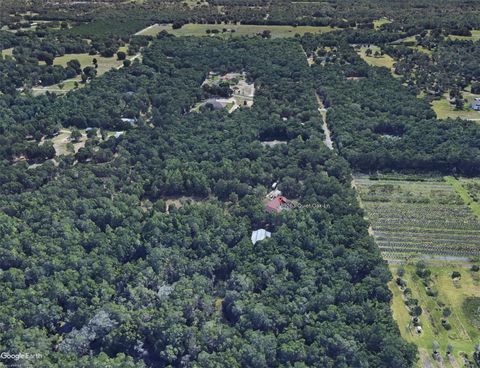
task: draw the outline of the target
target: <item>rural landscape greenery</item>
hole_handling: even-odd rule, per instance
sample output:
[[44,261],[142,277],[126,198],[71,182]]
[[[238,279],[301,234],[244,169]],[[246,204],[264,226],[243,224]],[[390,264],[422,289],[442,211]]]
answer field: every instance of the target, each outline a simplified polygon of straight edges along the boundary
[[0,9],[0,367],[392,367],[479,368],[480,364],[480,110],[480,3],[467,0],[350,1],[224,0],[202,1],[25,1],[3,0]]

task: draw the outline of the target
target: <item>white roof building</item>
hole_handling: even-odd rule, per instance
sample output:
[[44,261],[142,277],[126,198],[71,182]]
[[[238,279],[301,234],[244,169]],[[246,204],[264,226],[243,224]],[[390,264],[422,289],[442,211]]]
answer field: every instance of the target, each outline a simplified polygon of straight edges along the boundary
[[259,229],[254,231],[253,231],[251,236],[251,240],[253,244],[266,238],[272,237],[271,236],[271,232],[269,232],[264,229]]

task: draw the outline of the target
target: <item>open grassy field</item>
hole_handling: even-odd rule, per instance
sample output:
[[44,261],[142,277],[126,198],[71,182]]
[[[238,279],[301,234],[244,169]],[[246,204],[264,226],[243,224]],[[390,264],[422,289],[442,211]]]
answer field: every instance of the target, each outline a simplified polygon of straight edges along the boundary
[[393,176],[381,177],[376,180],[366,175],[355,175],[355,183],[362,205],[365,209],[373,230],[374,237],[385,259],[398,260],[426,258],[438,260],[466,260],[480,255],[480,220],[448,181],[441,177],[418,179]]
[[474,95],[467,91],[462,91],[464,98],[468,100],[463,110],[456,110],[454,106],[448,100],[448,94],[446,94],[439,100],[432,101],[432,108],[435,112],[438,119],[445,119],[450,118],[454,119],[459,118],[467,120],[480,121],[480,112],[473,110],[469,106],[475,97],[480,97],[479,95]]
[[[80,62],[82,69],[88,66],[93,66],[92,60],[96,58],[98,63],[97,76],[98,77],[110,70],[114,68],[119,68],[123,66],[123,61],[118,61],[116,55],[109,58],[98,55],[90,55],[86,53],[82,54],[66,54],[60,57],[54,58],[54,65],[59,65],[66,66],[69,60],[76,59]],[[32,88],[32,93],[35,95],[39,95],[47,92],[53,92],[59,94],[63,94],[75,88],[75,82],[77,82],[79,88],[83,87],[80,76],[75,77],[67,80],[60,84],[63,84],[62,89],[58,84],[44,87],[36,87]],[[119,47],[119,51],[127,51],[128,46]],[[134,60],[138,55],[133,56],[127,56],[127,59]]]
[[471,30],[472,36],[465,36],[449,35],[448,38],[455,40],[470,40],[475,41],[480,40],[480,30]]
[[373,45],[371,45],[370,48],[372,51],[372,55],[368,56],[366,54],[367,46],[361,46],[357,51],[358,55],[370,65],[378,67],[385,67],[389,69],[394,75],[393,68],[395,61],[392,57],[386,54],[377,57],[373,56],[376,51],[380,52],[380,47]]
[[87,53],[83,54],[66,54],[62,56],[54,58],[54,65],[60,65],[65,67],[67,64],[67,62],[73,59],[76,59],[80,62],[82,69],[87,66],[93,66],[92,62],[95,57],[98,63],[97,76],[101,75],[113,68],[117,68],[123,66],[123,61],[118,61],[116,55],[108,58],[97,55],[90,55]]
[[[272,38],[293,37],[297,34],[303,34],[308,32],[313,33],[323,33],[335,30],[335,28],[329,27],[301,26],[293,27],[294,26],[272,25],[250,25],[218,24],[214,25],[210,24],[185,24],[182,28],[173,30],[171,23],[166,25],[155,24],[137,33],[137,35],[155,35],[164,30],[177,36],[208,36],[206,30],[216,30],[220,31],[216,35],[223,37],[234,37],[250,35],[261,33],[265,30],[270,30]],[[235,32],[228,31],[222,33],[223,29],[234,30]]]
[[379,29],[382,25],[392,23],[392,21],[386,18],[381,18],[373,21],[374,27],[375,29]]
[[[480,296],[479,272],[472,272],[467,265],[447,263],[444,264],[426,265],[431,274],[427,277],[421,277],[416,273],[417,268],[414,264],[400,265],[389,265],[395,279],[388,284],[393,294],[392,307],[393,315],[399,326],[401,334],[406,340],[416,344],[420,350],[422,361],[418,367],[428,366],[426,360],[430,362],[432,367],[436,366],[432,357],[434,340],[438,343],[440,355],[443,362],[437,366],[443,367],[464,367],[460,352],[466,352],[470,357],[480,337],[480,327],[472,323],[472,319],[476,320],[474,313],[475,303],[465,304],[467,299],[474,296]],[[421,334],[417,332],[408,309],[405,303],[407,297],[418,300],[418,304],[422,309],[419,320],[422,330]],[[400,277],[406,282],[405,287],[400,287],[396,282],[398,269],[404,269],[404,275]],[[451,279],[454,271],[460,272],[461,276],[458,280]],[[450,344],[453,349],[452,353],[453,359],[447,356],[447,348]],[[445,318],[444,311],[447,307],[451,312],[449,316]],[[406,287],[411,290],[411,294],[405,292]],[[442,323],[443,318],[447,323]]]

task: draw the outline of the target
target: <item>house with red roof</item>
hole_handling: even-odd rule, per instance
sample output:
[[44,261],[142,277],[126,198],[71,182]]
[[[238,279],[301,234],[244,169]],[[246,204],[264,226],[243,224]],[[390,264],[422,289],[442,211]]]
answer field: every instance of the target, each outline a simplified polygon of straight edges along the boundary
[[274,213],[279,213],[283,210],[288,210],[292,209],[293,205],[286,197],[282,196],[277,196],[269,202],[267,204],[265,208],[267,212]]

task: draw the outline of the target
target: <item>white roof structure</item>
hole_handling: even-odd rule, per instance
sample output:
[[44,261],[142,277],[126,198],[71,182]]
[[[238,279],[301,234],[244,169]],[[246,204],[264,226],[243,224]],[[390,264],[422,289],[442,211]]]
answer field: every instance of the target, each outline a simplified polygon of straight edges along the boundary
[[253,244],[266,238],[272,237],[271,236],[271,232],[269,232],[264,229],[259,229],[254,231],[253,231],[251,236],[251,240]]
[[266,195],[267,198],[272,199],[276,198],[277,197],[282,195],[282,192],[280,190],[276,189],[274,190],[273,190]]

